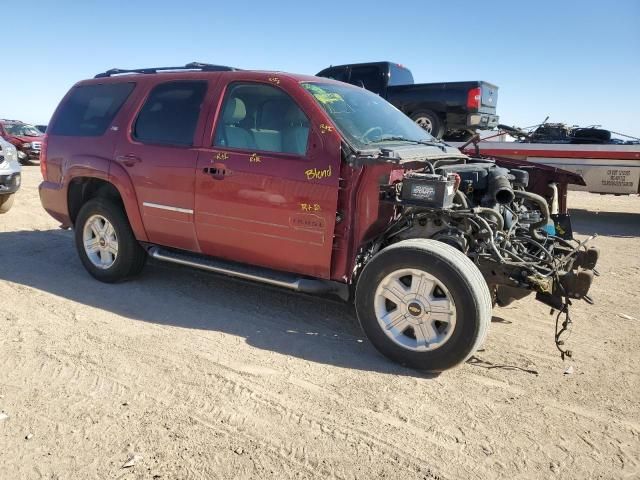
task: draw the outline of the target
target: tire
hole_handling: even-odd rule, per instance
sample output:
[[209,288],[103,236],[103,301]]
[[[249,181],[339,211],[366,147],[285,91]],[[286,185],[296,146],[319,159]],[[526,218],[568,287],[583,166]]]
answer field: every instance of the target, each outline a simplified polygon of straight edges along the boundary
[[4,195],[0,195],[0,214],[2,214],[6,213],[12,208],[14,201],[15,194],[5,194]]
[[[415,369],[438,372],[451,368],[467,360],[485,340],[492,315],[492,299],[486,282],[477,267],[461,251],[441,242],[424,239],[412,239],[399,242],[379,252],[364,268],[356,286],[355,306],[358,319],[367,337],[382,354],[394,361]],[[426,341],[428,331],[434,334]]]
[[[88,201],[79,211],[75,224],[75,241],[78,254],[86,270],[96,279],[108,283],[120,281],[140,273],[146,261],[146,253],[136,239],[130,226],[123,208],[106,198],[99,197]],[[90,249],[85,247],[85,240],[94,246]],[[107,223],[111,225],[112,229],[107,228]]]
[[412,113],[410,117],[411,119],[434,137],[440,139],[443,135],[445,131],[444,125],[441,119],[433,111],[427,110],[423,110]]

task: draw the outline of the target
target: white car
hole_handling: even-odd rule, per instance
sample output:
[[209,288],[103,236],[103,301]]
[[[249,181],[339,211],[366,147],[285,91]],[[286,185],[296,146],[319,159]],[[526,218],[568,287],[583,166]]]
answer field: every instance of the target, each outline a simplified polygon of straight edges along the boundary
[[16,148],[11,144],[0,138],[0,214],[5,213],[10,209],[13,204],[15,192],[19,189],[21,182],[21,166],[19,162]]

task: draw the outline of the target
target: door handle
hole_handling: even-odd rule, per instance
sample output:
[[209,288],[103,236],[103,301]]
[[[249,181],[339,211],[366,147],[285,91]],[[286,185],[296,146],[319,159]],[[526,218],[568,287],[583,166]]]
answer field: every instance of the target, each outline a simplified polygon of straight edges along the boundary
[[121,155],[116,157],[116,161],[128,167],[131,167],[138,163],[139,163],[143,160],[141,158],[133,154],[127,154],[125,155]]
[[227,168],[224,164],[217,163],[212,166],[203,168],[203,173],[211,175],[215,179],[221,180],[228,176],[232,174],[231,170]]

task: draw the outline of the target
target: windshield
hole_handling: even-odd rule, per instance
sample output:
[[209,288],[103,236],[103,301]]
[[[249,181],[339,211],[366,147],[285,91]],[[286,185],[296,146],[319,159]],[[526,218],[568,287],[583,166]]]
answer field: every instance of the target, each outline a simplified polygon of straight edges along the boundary
[[33,126],[28,124],[16,123],[5,123],[4,128],[8,134],[16,136],[42,136],[42,132]]
[[397,144],[419,142],[438,142],[435,138],[417,125],[403,113],[379,96],[363,88],[331,83],[314,83],[304,82],[301,86],[308,91],[329,115],[341,132],[354,147],[361,149],[383,146],[393,143]]

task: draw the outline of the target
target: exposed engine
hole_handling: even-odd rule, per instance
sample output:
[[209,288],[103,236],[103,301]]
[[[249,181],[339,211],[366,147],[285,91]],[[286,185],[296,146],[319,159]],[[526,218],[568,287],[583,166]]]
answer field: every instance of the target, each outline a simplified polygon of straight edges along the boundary
[[[572,299],[584,299],[591,302],[587,294],[592,283],[599,254],[598,249],[573,240],[570,235],[558,233],[551,214],[557,212],[557,190],[554,184],[549,185],[550,201],[526,190],[529,183],[529,174],[526,170],[502,168],[491,162],[472,161],[467,163],[435,167],[431,164],[422,171],[407,172],[402,181],[383,189],[382,195],[386,200],[399,204],[399,218],[385,233],[373,248],[409,238],[428,238],[442,241],[462,251],[475,262],[484,276],[497,304],[504,306],[535,291],[538,300],[559,311],[556,323],[556,343],[563,356],[571,353],[563,349],[560,336],[570,323],[568,308]],[[558,328],[558,321],[563,312],[566,318]]]

